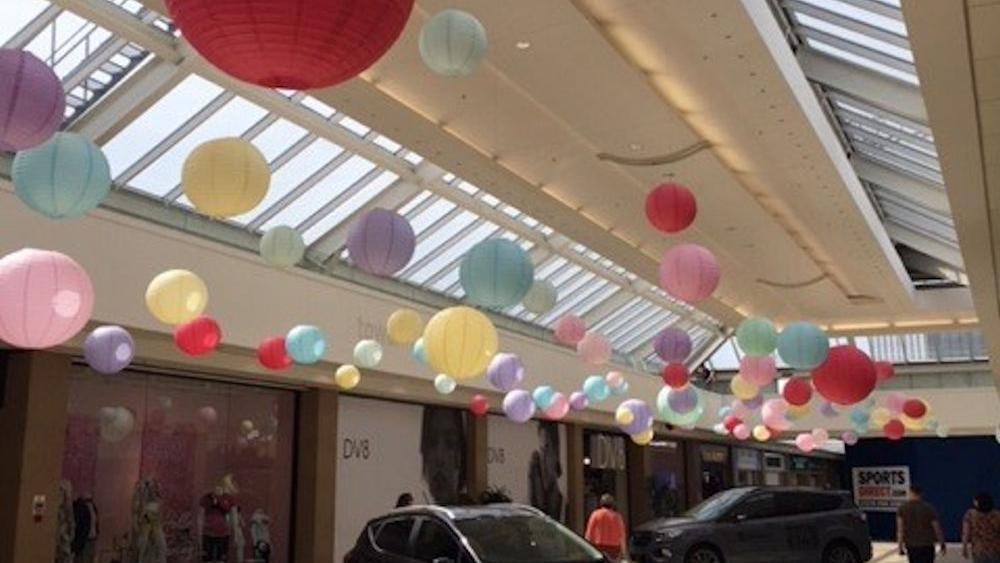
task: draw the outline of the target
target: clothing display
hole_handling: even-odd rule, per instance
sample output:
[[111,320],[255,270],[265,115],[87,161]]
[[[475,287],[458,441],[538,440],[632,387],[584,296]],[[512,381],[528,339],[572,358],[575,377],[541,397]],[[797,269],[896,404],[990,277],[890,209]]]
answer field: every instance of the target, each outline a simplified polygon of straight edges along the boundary
[[72,545],[72,551],[74,555],[74,563],[93,563],[95,556],[95,546],[99,533],[99,517],[97,507],[93,499],[89,496],[81,496],[74,501],[72,507],[74,522],[74,535]]
[[132,504],[132,527],[129,533],[129,540],[124,563],[165,563],[167,552],[166,538],[162,526],[160,485],[157,480],[147,478],[137,482],[133,495]]
[[60,496],[57,515],[57,535],[55,559],[56,563],[71,563],[73,559],[72,545],[75,537],[75,525],[72,502],[72,487],[68,481],[64,480],[59,484]]
[[264,563],[270,562],[272,547],[270,533],[270,527],[271,519],[262,509],[256,509],[253,513],[250,520],[250,526],[253,554],[254,560]]

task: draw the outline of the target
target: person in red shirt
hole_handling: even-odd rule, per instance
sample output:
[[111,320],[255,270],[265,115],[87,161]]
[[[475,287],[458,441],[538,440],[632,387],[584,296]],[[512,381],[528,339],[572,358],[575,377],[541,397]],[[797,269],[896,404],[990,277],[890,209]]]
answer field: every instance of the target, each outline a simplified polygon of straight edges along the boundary
[[625,524],[622,517],[615,509],[615,501],[613,496],[609,494],[604,494],[600,497],[599,508],[593,511],[588,520],[585,536],[586,540],[607,556],[610,561],[615,562],[627,559],[626,538]]
[[213,491],[202,496],[199,502],[198,527],[200,532],[202,551],[202,562],[223,563],[228,560],[229,543],[231,532],[230,524],[227,518],[230,512],[235,506],[235,498],[229,493],[233,492],[224,478],[224,483],[215,487]]

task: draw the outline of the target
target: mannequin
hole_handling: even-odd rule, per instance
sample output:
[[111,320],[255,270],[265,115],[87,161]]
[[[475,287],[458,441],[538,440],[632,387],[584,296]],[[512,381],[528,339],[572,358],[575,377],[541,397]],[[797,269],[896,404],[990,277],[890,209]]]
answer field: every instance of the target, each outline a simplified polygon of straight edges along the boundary
[[269,526],[270,524],[270,518],[262,509],[258,508],[252,514],[250,528],[254,559],[262,563],[269,563],[271,552],[271,543]]
[[137,482],[132,501],[132,528],[129,534],[129,544],[126,554],[126,563],[165,563],[167,549],[165,536],[162,525],[161,510],[161,497],[159,483],[155,479],[147,478]]
[[75,525],[75,532],[73,542],[74,563],[94,563],[96,542],[99,534],[99,514],[95,503],[90,494],[84,493],[73,502],[73,514]]
[[231,474],[226,474],[211,492],[205,494],[200,498],[197,520],[197,533],[201,541],[202,561],[209,563],[227,563],[230,538],[236,535],[234,531],[234,523],[238,523],[238,515],[234,518],[232,514],[236,508],[236,504],[234,496],[238,491]]
[[73,558],[72,551],[72,546],[75,534],[74,533],[75,523],[73,515],[72,502],[72,486],[68,481],[62,480],[59,484],[60,496],[57,515],[57,535],[55,559],[55,563],[71,563]]

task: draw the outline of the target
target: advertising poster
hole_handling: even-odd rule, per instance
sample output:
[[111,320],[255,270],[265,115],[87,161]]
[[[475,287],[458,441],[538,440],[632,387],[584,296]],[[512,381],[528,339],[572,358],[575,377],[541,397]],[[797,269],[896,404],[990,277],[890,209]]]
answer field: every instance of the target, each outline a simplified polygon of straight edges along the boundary
[[854,499],[859,508],[866,511],[883,512],[895,512],[906,499],[907,493],[911,484],[908,466],[882,466],[880,467],[856,467],[852,469],[852,475]]
[[489,416],[488,421],[488,483],[491,489],[502,489],[514,502],[534,506],[557,520],[564,521],[566,509],[566,443],[565,428],[558,423],[533,420],[523,424],[514,423],[502,416]]

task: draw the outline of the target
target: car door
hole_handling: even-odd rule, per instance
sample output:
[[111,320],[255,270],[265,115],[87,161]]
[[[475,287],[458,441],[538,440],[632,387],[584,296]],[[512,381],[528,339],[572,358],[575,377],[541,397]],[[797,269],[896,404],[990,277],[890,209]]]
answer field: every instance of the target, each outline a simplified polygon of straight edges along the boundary
[[776,494],[776,502],[777,512],[781,519],[780,525],[784,528],[789,556],[788,561],[794,563],[803,563],[819,561],[821,557],[820,513],[831,508],[830,502],[839,503],[839,499],[828,494],[800,491],[781,491]]
[[372,563],[415,563],[412,557],[412,542],[415,530],[416,519],[412,516],[400,516],[386,519],[377,524],[372,531],[373,559]]
[[412,558],[422,563],[458,563],[461,558],[459,542],[452,530],[444,523],[433,517],[424,517],[419,520],[415,531],[412,549]]
[[774,492],[761,490],[751,494],[732,509],[720,525],[721,545],[727,562],[736,563],[772,563],[786,560],[788,556],[784,529],[778,525]]

